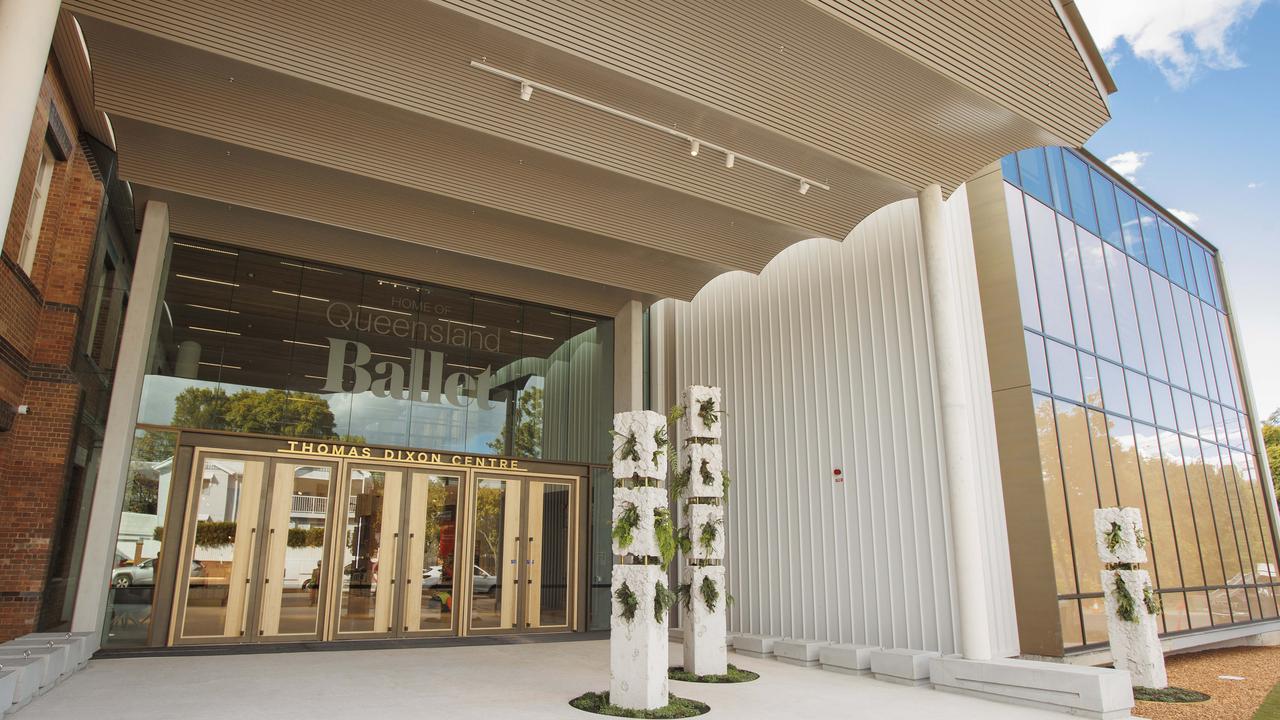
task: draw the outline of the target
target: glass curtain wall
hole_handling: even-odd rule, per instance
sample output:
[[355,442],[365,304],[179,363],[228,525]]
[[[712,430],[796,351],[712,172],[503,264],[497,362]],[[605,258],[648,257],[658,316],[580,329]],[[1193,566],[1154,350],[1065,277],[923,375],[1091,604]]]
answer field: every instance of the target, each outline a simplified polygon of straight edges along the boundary
[[612,405],[613,320],[175,236],[173,241],[157,335],[153,338],[116,547],[103,643],[115,647],[149,643],[155,572],[162,549],[174,550],[175,542],[165,543],[163,525],[180,429],[204,429],[473,453],[592,465],[594,500],[607,509],[602,522],[595,513],[591,527],[593,628],[607,622],[608,567],[597,559],[610,551],[608,507],[611,482],[601,491],[601,466],[609,461]]
[[139,413],[140,424],[299,437],[585,463],[608,461],[608,437],[599,429],[608,427],[612,393],[612,321],[435,286],[178,237],[173,244],[161,319]]
[[1140,507],[1149,539],[1150,570],[1162,600],[1161,633],[1173,633],[1278,617],[1276,547],[1234,351],[1214,251],[1069,149],[1052,147],[1024,150],[1003,160],[1003,173],[1032,387],[1065,649],[1106,643],[1106,624],[1092,520],[1093,509],[1113,505]]

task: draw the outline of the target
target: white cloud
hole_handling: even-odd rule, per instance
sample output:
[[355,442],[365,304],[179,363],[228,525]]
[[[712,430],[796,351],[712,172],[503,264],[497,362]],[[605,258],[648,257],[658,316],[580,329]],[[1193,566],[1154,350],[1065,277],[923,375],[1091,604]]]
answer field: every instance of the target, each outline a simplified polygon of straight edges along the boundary
[[1142,168],[1150,154],[1149,152],[1137,151],[1126,151],[1107,158],[1105,163],[1132,183],[1137,183],[1136,176],[1137,171]]
[[1182,89],[1203,69],[1229,69],[1244,66],[1231,44],[1231,32],[1252,17],[1263,0],[1078,0],[1077,4],[1093,38],[1110,62],[1119,52],[1118,42],[1123,39],[1136,57],[1154,63],[1161,71],[1174,89]]
[[1248,190],[1253,190],[1262,187],[1263,183],[1259,182],[1249,182],[1246,186]]
[[1188,211],[1172,208],[1168,208],[1168,212],[1187,225],[1191,227],[1194,227],[1200,218],[1198,214]]

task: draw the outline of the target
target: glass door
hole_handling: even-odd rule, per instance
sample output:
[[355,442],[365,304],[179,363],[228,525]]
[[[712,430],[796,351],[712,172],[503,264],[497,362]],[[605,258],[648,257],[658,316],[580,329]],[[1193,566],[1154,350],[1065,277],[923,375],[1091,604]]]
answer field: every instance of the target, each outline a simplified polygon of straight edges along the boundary
[[336,464],[275,461],[262,457],[201,454],[193,481],[194,498],[183,547],[186,566],[179,580],[178,641],[200,643],[282,639],[320,639],[326,552],[330,522],[328,505]]
[[526,630],[568,629],[572,621],[571,610],[574,598],[572,581],[576,574],[573,569],[574,484],[531,479],[528,483],[528,499],[526,535],[528,539],[528,554],[525,560],[526,578],[524,604]]
[[474,567],[469,590],[468,633],[475,634],[569,630],[573,623],[576,594],[576,481],[477,474],[474,479],[474,498],[469,507]]
[[329,529],[334,521],[329,512],[329,498],[336,472],[336,464],[275,461],[272,465],[272,479],[266,511],[266,534],[262,541],[263,552],[257,634],[259,639],[295,640],[318,639],[321,634],[327,572],[326,551]]
[[339,558],[341,572],[336,574],[336,638],[388,636],[394,633],[393,604],[396,585],[396,555],[399,543],[399,521],[405,472],[402,468],[347,464],[340,506],[342,547]]
[[507,631],[517,628],[517,601],[519,594],[520,562],[522,480],[499,477],[477,477],[473,483],[475,490],[471,504],[470,520],[472,543],[472,576],[469,583],[469,628],[473,631]]
[[178,641],[215,642],[241,641],[248,631],[250,589],[253,582],[253,566],[259,539],[260,514],[267,459],[244,456],[200,454],[193,475],[193,495],[183,548],[183,560],[179,582]]
[[431,471],[412,471],[409,478],[403,532],[405,545],[400,628],[403,635],[450,633],[455,632],[456,572],[455,558],[459,492],[462,476]]

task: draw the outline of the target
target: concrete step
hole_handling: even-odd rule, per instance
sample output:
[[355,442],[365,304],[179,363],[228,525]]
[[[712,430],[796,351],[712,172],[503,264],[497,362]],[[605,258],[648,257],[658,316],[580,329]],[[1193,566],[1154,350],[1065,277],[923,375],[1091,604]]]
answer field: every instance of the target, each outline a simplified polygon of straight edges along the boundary
[[741,634],[735,636],[733,648],[735,652],[758,658],[769,658],[774,656],[774,644],[783,638],[774,636]]
[[928,685],[930,681],[930,660],[941,656],[938,652],[906,649],[882,649],[871,651],[870,656],[871,671],[877,679],[912,686]]
[[822,648],[830,645],[829,641],[822,640],[796,639],[787,638],[774,643],[773,650],[775,658],[783,662],[804,667],[811,667],[819,664],[819,653]]
[[819,659],[822,669],[841,673],[859,675],[867,675],[871,673],[871,651],[881,650],[880,646],[852,644],[832,644],[820,648]]

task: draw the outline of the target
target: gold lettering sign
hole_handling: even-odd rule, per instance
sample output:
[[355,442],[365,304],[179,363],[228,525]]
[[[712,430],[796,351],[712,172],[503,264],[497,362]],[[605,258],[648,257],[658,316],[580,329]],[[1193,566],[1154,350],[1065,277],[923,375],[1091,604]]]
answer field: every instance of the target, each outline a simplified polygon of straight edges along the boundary
[[383,448],[374,448],[343,443],[329,442],[296,441],[290,440],[287,447],[280,448],[278,452],[287,454],[359,459],[380,460],[402,463],[500,469],[523,472],[528,468],[521,467],[518,460],[465,454],[456,454],[444,455],[437,452]]

